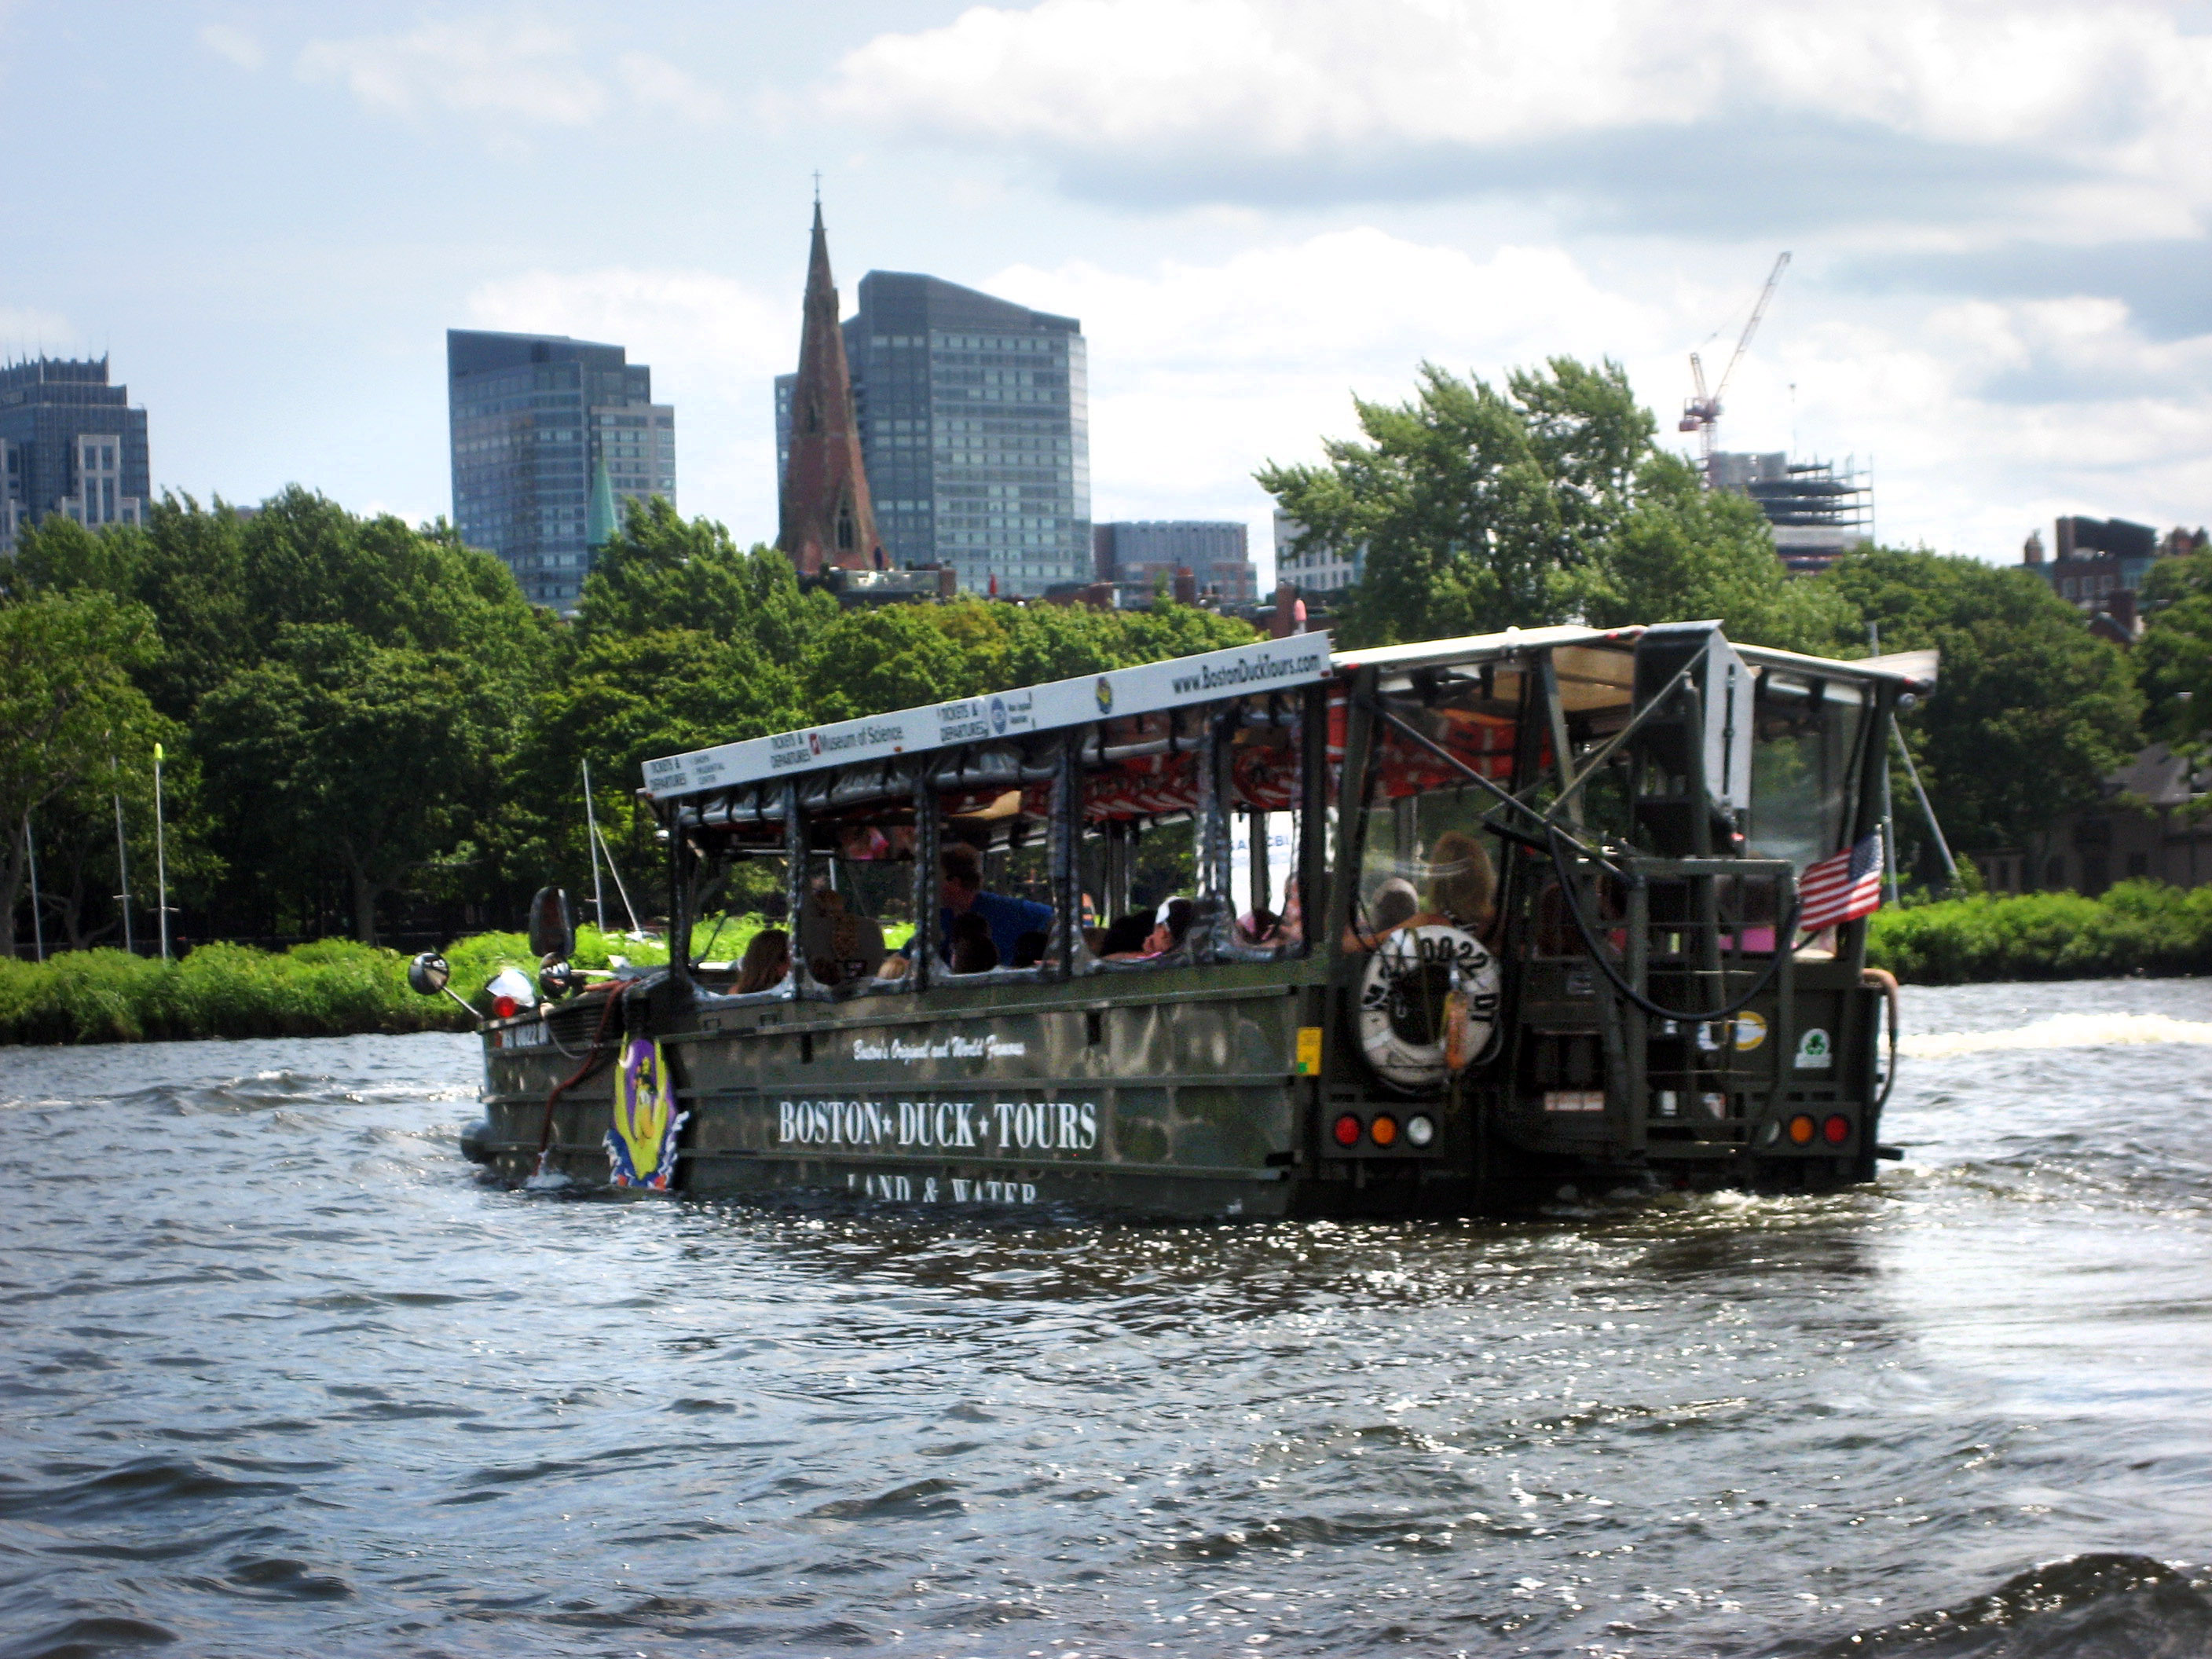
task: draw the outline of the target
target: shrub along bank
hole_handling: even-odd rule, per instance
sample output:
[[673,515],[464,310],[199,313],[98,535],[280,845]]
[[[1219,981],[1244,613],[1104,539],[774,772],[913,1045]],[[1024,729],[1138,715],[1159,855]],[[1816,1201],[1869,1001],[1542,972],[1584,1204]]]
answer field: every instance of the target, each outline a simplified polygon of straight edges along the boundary
[[[345,1035],[467,1030],[468,1018],[450,999],[418,996],[405,985],[406,958],[395,951],[330,939],[275,954],[228,943],[201,945],[182,959],[166,963],[113,950],[65,952],[42,963],[0,958],[0,1045]],[[534,969],[524,936],[493,933],[466,938],[450,948],[453,989],[483,1005],[483,985],[504,965]],[[574,962],[583,967],[607,967],[611,951],[641,965],[666,960],[659,942],[635,943],[580,928]]]
[[[450,999],[421,997],[406,988],[404,956],[349,941],[322,940],[276,954],[226,943],[204,945],[170,963],[111,950],[63,953],[43,963],[0,958],[0,1045],[394,1033],[468,1030],[468,1018]],[[1871,921],[1869,960],[1913,984],[2212,973],[2212,886],[2187,891],[2139,881],[2120,884],[2096,900],[2069,893],[1972,896],[1878,912]],[[502,966],[533,971],[534,959],[522,934],[488,933],[458,940],[447,950],[453,989],[484,1006],[482,988]],[[605,969],[613,957],[641,967],[666,960],[659,941],[634,941],[580,927],[574,963]],[[763,921],[750,915],[729,918],[714,945],[715,957],[735,957]]]
[[2047,980],[2212,972],[2212,887],[2183,890],[2147,880],[2118,884],[2098,899],[2065,891],[2007,896],[1981,895],[1876,912],[1870,922],[1868,960],[1911,984],[1945,984],[2013,980]]

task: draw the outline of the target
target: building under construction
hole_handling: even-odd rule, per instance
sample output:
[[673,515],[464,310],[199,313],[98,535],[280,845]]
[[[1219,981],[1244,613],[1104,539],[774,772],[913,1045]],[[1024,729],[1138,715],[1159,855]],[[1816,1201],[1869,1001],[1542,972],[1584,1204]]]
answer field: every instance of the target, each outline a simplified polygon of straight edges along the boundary
[[1870,477],[1849,459],[1841,465],[1820,460],[1792,461],[1785,453],[1720,453],[1711,456],[1711,486],[1746,495],[1757,502],[1771,526],[1778,556],[1795,574],[1823,571],[1844,552],[1873,542],[1874,511]]

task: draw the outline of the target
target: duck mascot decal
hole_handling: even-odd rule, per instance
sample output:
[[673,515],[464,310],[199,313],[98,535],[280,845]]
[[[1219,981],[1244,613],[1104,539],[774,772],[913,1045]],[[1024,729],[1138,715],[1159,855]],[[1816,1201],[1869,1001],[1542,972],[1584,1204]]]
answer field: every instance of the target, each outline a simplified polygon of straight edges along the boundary
[[677,1111],[673,1083],[659,1042],[635,1037],[626,1043],[617,1078],[613,1126],[605,1139],[611,1160],[611,1183],[616,1187],[668,1190],[676,1164],[678,1133],[689,1114]]

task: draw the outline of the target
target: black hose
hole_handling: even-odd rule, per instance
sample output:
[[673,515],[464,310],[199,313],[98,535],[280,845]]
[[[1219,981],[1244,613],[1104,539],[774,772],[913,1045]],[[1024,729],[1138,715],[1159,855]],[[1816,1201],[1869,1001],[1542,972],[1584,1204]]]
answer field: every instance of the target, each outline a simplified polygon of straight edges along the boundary
[[1615,969],[1585,915],[1575,890],[1574,879],[1563,858],[1556,830],[1548,842],[1551,859],[1559,881],[1562,901],[1589,954],[1620,996],[1653,1018],[1689,1024],[1705,1024],[1729,1018],[1745,1008],[1769,988],[1795,936],[1802,904],[1794,898],[1785,923],[1775,928],[1775,949],[1765,969],[1741,997],[1721,1008],[1707,1012],[1686,1012],[1666,1008],[1638,992]]

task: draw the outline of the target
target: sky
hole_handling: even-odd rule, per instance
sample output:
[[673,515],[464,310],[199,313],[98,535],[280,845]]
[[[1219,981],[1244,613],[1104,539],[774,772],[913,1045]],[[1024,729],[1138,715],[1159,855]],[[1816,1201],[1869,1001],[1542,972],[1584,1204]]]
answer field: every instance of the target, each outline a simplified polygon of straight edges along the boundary
[[417,521],[450,514],[442,338],[452,326],[548,331],[624,344],[678,413],[679,506],[755,541],[775,533],[771,377],[794,366],[814,173],[848,308],[866,270],[919,270],[1080,320],[1090,342],[1093,517],[1243,520],[1266,568],[1270,505],[1251,473],[1356,431],[1352,398],[1405,398],[1423,360],[1489,380],[1559,354],[1620,361],[1672,445],[1693,350],[1718,374],[1778,252],[1794,257],[1724,398],[1721,445],[1870,465],[1881,539],[2009,562],[2030,530],[2072,512],[2195,527],[2212,509],[2212,5],[1873,0],[1836,9],[1750,0],[1701,8],[1579,0],[1038,0],[1037,3],[355,3],[0,0],[0,207],[11,230],[0,270],[0,356],[104,354],[149,415],[156,488],[251,502],[293,483]]

